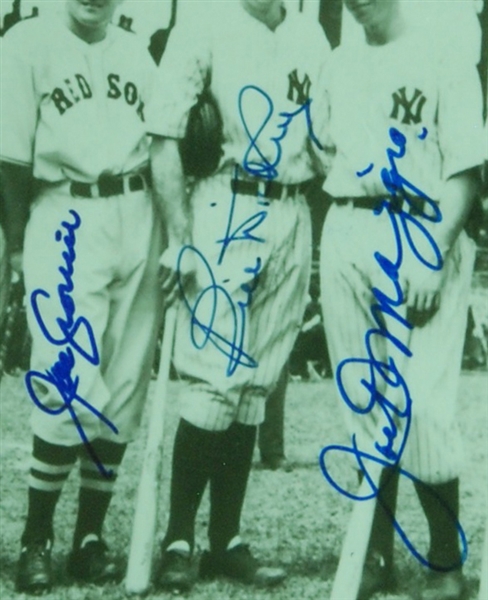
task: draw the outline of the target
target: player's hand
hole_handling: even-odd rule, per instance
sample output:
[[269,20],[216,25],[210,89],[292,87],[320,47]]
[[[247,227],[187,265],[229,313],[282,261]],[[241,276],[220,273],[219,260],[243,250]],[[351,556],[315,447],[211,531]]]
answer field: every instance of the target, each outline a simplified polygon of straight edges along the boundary
[[17,251],[11,253],[9,257],[9,261],[11,269],[15,273],[21,278],[23,274],[23,251]]
[[190,265],[186,264],[186,268],[185,272],[177,270],[178,259],[181,249],[180,247],[170,246],[162,254],[159,261],[160,266],[159,273],[159,281],[164,297],[164,304],[167,307],[173,304],[179,296],[180,288],[186,289],[194,283],[195,277],[195,271]]
[[407,318],[410,323],[417,327],[422,327],[432,318],[439,308],[440,304],[440,294],[445,281],[445,268],[434,272],[417,261],[414,265],[413,261],[406,266],[405,272],[401,274],[402,283],[407,309]]

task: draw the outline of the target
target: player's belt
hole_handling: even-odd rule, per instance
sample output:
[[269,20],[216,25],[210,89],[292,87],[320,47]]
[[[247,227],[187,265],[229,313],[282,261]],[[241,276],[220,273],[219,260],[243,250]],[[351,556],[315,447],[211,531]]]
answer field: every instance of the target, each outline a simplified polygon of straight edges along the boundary
[[263,197],[269,199],[278,200],[298,194],[304,194],[311,184],[312,179],[296,184],[284,184],[270,180],[256,180],[252,181],[239,179],[231,179],[231,189],[234,194]]
[[400,198],[384,196],[351,197],[330,197],[333,202],[339,205],[351,205],[355,208],[374,210],[378,208],[386,201],[393,212],[400,212],[403,208],[406,204],[409,214],[416,215],[424,214],[424,210],[428,203],[424,198],[415,196],[415,197],[408,196],[408,200]]
[[98,182],[93,184],[75,181],[70,182],[70,191],[71,195],[80,197],[89,198],[103,197],[104,198],[123,194],[129,192],[134,192],[142,190],[146,187],[147,177],[143,174],[129,174],[125,175],[104,175],[100,176]]

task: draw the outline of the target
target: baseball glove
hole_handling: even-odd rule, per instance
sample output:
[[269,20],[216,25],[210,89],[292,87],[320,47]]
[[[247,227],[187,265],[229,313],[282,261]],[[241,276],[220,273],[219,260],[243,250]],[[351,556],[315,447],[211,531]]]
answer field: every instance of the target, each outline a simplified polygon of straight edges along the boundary
[[221,116],[215,100],[209,91],[204,91],[199,97],[198,101],[192,108],[189,115],[185,136],[180,142],[180,153],[184,171],[186,175],[202,178],[208,177],[217,169],[222,153],[222,145],[223,129]]
[[26,332],[25,312],[23,312],[23,300],[25,292],[22,278],[18,278],[10,286],[9,302],[3,323],[0,323],[0,382],[4,373],[12,370],[17,364],[22,347]]

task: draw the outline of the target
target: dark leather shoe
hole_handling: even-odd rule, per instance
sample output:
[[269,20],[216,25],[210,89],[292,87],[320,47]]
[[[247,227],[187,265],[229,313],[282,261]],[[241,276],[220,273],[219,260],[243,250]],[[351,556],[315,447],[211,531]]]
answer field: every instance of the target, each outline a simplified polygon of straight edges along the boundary
[[67,572],[72,578],[79,581],[101,585],[107,582],[120,580],[122,576],[122,572],[118,565],[109,555],[107,545],[101,540],[93,540],[88,542],[82,547],[74,550],[69,554],[67,565]]
[[374,552],[367,556],[363,569],[361,584],[358,594],[358,600],[367,600],[377,592],[381,592],[385,593],[394,591],[396,587],[396,580],[391,562],[386,562],[383,556],[379,552]]
[[426,586],[422,591],[420,595],[420,600],[463,600],[466,592],[466,587],[464,577],[461,570],[458,570],[445,573],[431,571],[428,576]]
[[224,576],[246,584],[252,584],[262,587],[271,587],[280,583],[286,578],[286,573],[283,569],[261,566],[252,555],[247,544],[240,544],[220,554],[213,553],[206,551],[202,556],[200,563],[200,576],[204,579],[212,579],[219,576]]
[[50,590],[52,585],[51,562],[51,548],[52,544],[50,540],[31,542],[22,548],[19,560],[16,582],[17,591],[35,595],[39,595]]
[[261,462],[263,470],[264,469],[276,471],[277,470],[281,470],[285,472],[289,472],[293,471],[293,467],[291,463],[284,457],[279,456],[275,457],[263,458]]
[[163,552],[156,583],[158,587],[169,591],[184,592],[189,591],[195,582],[195,576],[190,553],[182,550],[168,550]]

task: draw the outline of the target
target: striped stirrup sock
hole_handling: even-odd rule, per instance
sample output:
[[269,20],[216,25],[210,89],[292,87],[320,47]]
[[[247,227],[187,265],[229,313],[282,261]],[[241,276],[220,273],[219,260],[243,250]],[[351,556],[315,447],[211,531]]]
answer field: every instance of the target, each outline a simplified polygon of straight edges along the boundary
[[80,478],[79,505],[73,543],[73,548],[79,548],[84,538],[92,533],[101,539],[103,523],[110,503],[120,464],[124,455],[126,444],[119,444],[109,441],[98,439],[91,442],[91,446],[107,472],[111,472],[111,476],[107,476],[102,473],[85,448],[81,450],[80,465]]
[[25,529],[22,538],[22,544],[24,545],[32,541],[43,541],[47,539],[53,540],[53,519],[55,508],[63,486],[76,460],[78,447],[62,446],[49,443],[34,435],[29,479],[28,502],[28,512]]

